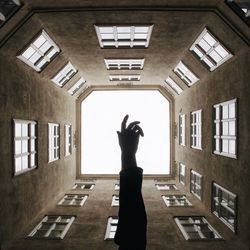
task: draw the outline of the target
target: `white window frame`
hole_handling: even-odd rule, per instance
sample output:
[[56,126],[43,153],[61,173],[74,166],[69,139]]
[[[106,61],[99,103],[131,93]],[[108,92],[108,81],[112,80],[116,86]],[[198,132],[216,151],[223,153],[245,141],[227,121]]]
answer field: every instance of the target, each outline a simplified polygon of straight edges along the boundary
[[106,231],[105,235],[104,240],[112,240],[114,239],[117,228],[118,222],[118,217],[114,216],[110,217],[108,217],[107,228],[106,226]]
[[112,198],[111,206],[119,206],[119,195],[113,195]]
[[73,63],[69,62],[61,68],[55,75],[51,80],[57,85],[61,87],[62,87],[79,71],[71,64]]
[[59,201],[57,205],[62,206],[83,206],[86,201],[88,197],[88,195],[84,194],[65,194],[63,198]]
[[173,195],[162,195],[163,200],[165,203],[167,207],[187,207],[192,206],[192,205],[187,198],[186,195],[179,194],[175,194]]
[[118,70],[133,69],[142,70],[144,65],[144,60],[146,59],[104,59],[105,64],[107,69],[110,70]]
[[[37,139],[36,135],[37,127],[37,122],[33,121],[16,119],[13,119],[14,127],[13,135],[14,155],[14,174],[15,176],[26,172],[36,168],[37,166]],[[17,169],[18,164],[16,163],[21,160],[21,169]],[[28,160],[24,161],[24,158]],[[23,165],[25,164],[26,166]]]
[[115,190],[117,191],[120,190],[120,184],[115,184],[114,189]]
[[186,167],[183,163],[179,162],[179,182],[184,185],[185,185],[185,179]]
[[[237,224],[237,195],[231,192],[214,182],[213,181],[212,188],[212,213],[217,217],[227,226],[234,232],[236,232]],[[235,223],[230,223],[230,221],[221,216],[226,213],[227,215],[231,215],[234,222]],[[222,214],[222,210],[223,208],[224,212]],[[217,204],[217,208],[216,210],[216,206]],[[231,205],[233,204],[234,206]]]
[[[196,56],[200,60],[208,67],[211,72],[231,58],[233,55],[227,50],[223,44],[219,42],[217,38],[213,35],[211,33],[207,28],[205,28],[195,41],[190,48],[190,52],[191,50]],[[221,57],[221,60],[217,62],[216,61],[214,56],[211,56],[211,54],[215,54],[217,56]],[[218,52],[219,48],[225,51],[222,53],[226,53],[228,54],[224,56]],[[200,45],[200,43],[203,43],[207,48],[207,50]],[[206,38],[204,37],[209,36],[210,42]],[[210,43],[213,41],[213,44]]]
[[174,69],[174,71],[178,77],[184,81],[189,87],[191,86],[199,80],[198,76],[195,75],[181,60]]
[[82,76],[80,79],[67,90],[68,93],[73,96],[76,92],[78,92],[82,86],[86,83],[86,81]]
[[166,83],[170,88],[172,90],[177,94],[180,95],[183,91],[183,89],[170,77],[168,77],[165,81]]
[[[209,240],[209,241],[214,240],[221,240],[222,236],[216,231],[206,219],[204,216],[175,216],[174,219],[176,223],[182,234],[186,240],[198,241]],[[212,232],[215,237],[213,238],[209,238],[205,236],[207,232],[209,236]],[[198,237],[198,238],[190,236],[195,233]],[[200,228],[205,227],[206,230],[204,231]],[[185,229],[188,228],[188,230]]]
[[[27,237],[29,238],[40,239],[57,239],[62,240],[65,236],[76,217],[77,216],[71,215],[48,215],[43,218],[43,219],[31,232]],[[58,231],[58,235],[51,235],[54,231]],[[39,231],[43,233],[43,235],[37,235],[37,231],[38,233]],[[59,228],[61,229],[57,229],[57,227]]]
[[48,153],[49,157],[48,161],[49,163],[58,160],[60,157],[60,128],[59,124],[53,123],[48,123],[48,143],[49,141],[48,149]]
[[162,190],[166,191],[165,190],[169,191],[174,190],[178,190],[175,184],[158,183],[156,184],[155,185],[158,191],[159,189],[160,191]]
[[191,120],[190,118],[191,124],[191,139],[190,137],[191,146],[192,148],[202,150],[202,110],[199,110],[191,112]]
[[72,140],[73,142],[72,137],[72,125],[65,125],[65,156],[68,156],[72,154]]
[[93,190],[95,185],[96,184],[90,183],[80,182],[76,182],[72,189],[75,190]]
[[184,146],[185,146],[185,127],[186,123],[185,114],[179,114],[179,145]]
[[121,75],[117,74],[110,74],[109,76],[109,80],[112,81],[140,81],[140,79],[141,75],[137,74],[128,74],[130,75],[125,74]]
[[[59,47],[55,44],[55,43],[43,29],[40,33],[33,38],[31,43],[22,50],[17,56],[19,59],[34,69],[38,72],[39,72],[47,66],[56,56],[60,51]],[[51,45],[50,49],[44,52],[40,50],[40,48],[36,47],[34,43],[41,37],[39,36],[43,36],[44,37],[46,41],[42,44],[44,44],[47,42]],[[33,64],[33,62],[29,60],[35,53],[38,53],[41,57],[35,61]],[[35,52],[28,58],[25,57],[24,54],[27,50],[31,50]],[[39,66],[40,63],[43,63],[44,61],[44,64],[42,64]]]
[[[203,176],[197,172],[193,170],[191,170],[190,173],[190,192],[195,195],[198,199],[202,200],[203,192]],[[199,193],[197,191],[198,190],[200,190],[200,196]]]
[[[237,99],[232,99],[232,100],[217,104],[213,106],[214,108],[214,154],[216,154],[236,159],[237,157]],[[224,144],[227,145],[228,150],[227,151],[229,152],[223,151],[224,145]],[[232,147],[234,152],[230,151],[230,143],[232,143],[233,147]],[[234,111],[229,112],[232,104],[234,107]],[[230,130],[230,126],[234,131],[235,132],[231,134]],[[227,130],[227,134],[223,132]],[[227,115],[223,114],[227,113]]]
[[[151,35],[153,27],[153,25],[152,24],[136,25],[132,26],[124,25],[103,25],[99,24],[101,25],[94,25],[97,35],[99,43],[101,48],[135,48],[140,47],[147,48],[149,45]],[[137,32],[137,30],[145,28],[149,31],[145,32]],[[130,29],[130,32],[125,32],[126,29]],[[104,29],[106,29],[106,32],[104,32]]]

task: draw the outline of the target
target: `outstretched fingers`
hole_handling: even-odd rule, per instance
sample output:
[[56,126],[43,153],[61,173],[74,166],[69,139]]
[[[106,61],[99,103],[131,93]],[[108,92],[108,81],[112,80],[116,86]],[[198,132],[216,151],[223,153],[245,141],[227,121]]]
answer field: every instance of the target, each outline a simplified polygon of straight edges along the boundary
[[123,120],[121,124],[121,132],[125,131],[126,127],[126,125],[129,115],[126,115]]
[[141,123],[139,121],[135,121],[131,123],[130,123],[128,127],[127,126],[127,130],[131,130],[132,128],[132,131],[134,127],[138,125],[137,124]]

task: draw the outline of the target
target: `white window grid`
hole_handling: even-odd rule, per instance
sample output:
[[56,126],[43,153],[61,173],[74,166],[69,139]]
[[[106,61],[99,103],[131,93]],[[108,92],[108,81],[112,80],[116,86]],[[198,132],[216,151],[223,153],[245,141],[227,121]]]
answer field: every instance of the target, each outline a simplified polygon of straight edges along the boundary
[[167,207],[175,207],[192,206],[192,205],[187,198],[186,195],[162,195],[162,197]]
[[32,169],[36,168],[37,162],[36,163],[37,147],[37,141],[36,132],[37,122],[33,121],[14,119],[14,171],[15,175],[17,175],[23,173]]
[[120,191],[120,185],[119,184],[115,184],[114,190],[118,191],[119,189]]
[[197,149],[202,149],[202,114],[202,110],[196,110],[198,111],[191,112],[191,147]]
[[118,217],[109,217],[108,220],[107,224],[106,231],[105,235],[104,240],[112,240],[114,239],[117,228],[118,222]]
[[191,170],[190,177],[190,189],[191,193],[193,193],[198,199],[202,200],[203,184],[203,176],[196,172],[197,171]]
[[84,194],[65,194],[65,195],[62,200],[61,199],[59,203],[58,204],[58,205],[65,206],[83,206],[86,201],[88,197],[88,195]]
[[75,190],[93,190],[93,189],[95,185],[96,184],[90,183],[84,183],[79,182],[75,183],[75,184],[72,189]]
[[49,155],[49,162],[52,162],[59,159],[60,149],[60,137],[59,124],[52,123],[48,123],[48,133],[49,149],[48,147]]
[[180,95],[183,91],[183,89],[170,77],[168,77],[165,81],[168,86],[177,94]]
[[186,240],[218,240],[222,239],[221,235],[216,231],[206,219],[204,216],[175,216],[174,219],[182,234]]
[[68,93],[71,95],[74,95],[78,90],[79,92],[79,90],[86,82],[86,81],[82,76],[77,82],[68,89]]
[[189,86],[191,86],[199,80],[199,78],[184,64],[181,60],[174,69],[174,72]]
[[224,63],[229,59],[233,56],[232,55],[218,40],[218,39],[214,36],[205,28],[193,44],[190,49],[190,51],[193,51],[198,57],[201,61],[205,63],[206,67],[207,65],[211,72]]
[[77,69],[73,66],[71,62],[68,62],[55,76],[51,79],[54,83],[61,87],[62,87],[77,73]]
[[22,51],[17,57],[18,58],[28,65],[34,69],[39,72],[48,64],[49,64],[54,57],[60,52],[59,48],[44,30],[43,29],[39,35],[32,39],[32,42],[26,47]]
[[180,162],[179,163],[179,182],[184,185],[185,185],[185,168],[186,168],[184,164]]
[[71,154],[72,154],[72,126],[70,125],[65,125],[65,156],[67,156]]
[[104,59],[105,63],[107,69],[111,70],[115,70],[132,69],[136,69],[140,70],[143,69],[144,63],[144,59]]
[[181,115],[180,113],[179,118],[179,144],[183,146],[185,146],[185,120],[186,120],[185,118],[185,114],[183,114]]
[[237,99],[234,99],[229,101],[214,105],[214,113],[215,118],[214,123],[214,129],[215,133],[214,138],[214,153],[228,157],[235,158],[237,158]]
[[140,77],[142,77],[138,74],[125,75],[124,73],[124,75],[112,74],[113,75],[109,75],[109,80],[112,81],[140,81]]
[[119,206],[119,196],[117,195],[113,195],[112,197],[112,201],[111,206]]
[[217,183],[213,182],[213,186],[212,195],[213,195],[212,200],[212,212],[225,224],[234,232],[236,232],[237,220],[237,195],[231,192],[217,184]]
[[149,43],[153,27],[153,25],[148,25],[144,24],[146,25],[137,25],[131,26],[121,25],[117,26],[99,25],[95,25],[95,28],[99,42],[101,48],[117,48],[121,47],[124,48],[143,47],[145,48],[149,46]]
[[28,238],[43,239],[60,239],[60,240],[64,238],[67,232],[75,219],[75,216],[71,215],[48,215],[43,218],[43,219],[32,231],[28,236]]
[[163,184],[159,183],[157,184],[155,184],[155,185],[158,191],[159,190],[178,190],[175,184],[169,184],[161,183]]
[[0,26],[10,18],[21,6],[21,4],[19,0],[1,0],[0,5]]

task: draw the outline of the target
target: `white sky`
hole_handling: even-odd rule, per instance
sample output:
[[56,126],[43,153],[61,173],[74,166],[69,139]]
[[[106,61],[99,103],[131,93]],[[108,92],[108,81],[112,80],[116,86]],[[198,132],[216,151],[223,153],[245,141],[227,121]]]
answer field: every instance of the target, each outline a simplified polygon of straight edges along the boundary
[[140,125],[144,132],[144,137],[141,136],[137,153],[137,164],[144,169],[144,174],[169,174],[170,157],[169,118],[169,102],[157,91],[146,90],[142,91],[133,90],[129,91],[94,91],[82,102],[81,107],[81,172],[84,174],[118,174],[121,168],[120,155],[121,155],[116,131],[120,130],[121,122],[126,114],[130,114],[127,124],[136,120],[141,122]]

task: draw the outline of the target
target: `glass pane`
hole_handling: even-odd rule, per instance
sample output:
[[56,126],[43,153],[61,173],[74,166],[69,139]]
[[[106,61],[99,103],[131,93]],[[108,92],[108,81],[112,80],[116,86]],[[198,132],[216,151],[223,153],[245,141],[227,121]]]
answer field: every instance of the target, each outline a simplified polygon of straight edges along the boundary
[[235,121],[231,121],[233,122],[229,122],[229,135],[235,135]]
[[199,43],[198,43],[201,48],[206,52],[212,47],[207,43],[207,42],[202,39],[202,41],[201,39]]
[[131,31],[131,27],[117,27],[117,32],[120,33],[130,33]]
[[28,59],[35,53],[35,49],[34,49],[31,47],[29,47],[29,48],[25,50],[22,54],[22,56],[26,58],[27,59]]
[[46,40],[43,35],[40,35],[34,42],[33,44],[38,48],[40,48],[41,45],[44,44],[44,43]]
[[222,59],[220,55],[214,50],[210,52],[209,55],[216,63],[220,62]]
[[203,54],[200,50],[195,47],[193,50],[200,58],[204,55]]
[[26,124],[22,124],[22,137],[24,137],[28,136],[28,124],[24,123]]
[[15,143],[15,154],[20,154],[21,152],[21,141],[20,140],[16,140]]
[[99,29],[100,33],[113,33],[113,27],[100,27]]
[[110,232],[109,234],[109,238],[112,239],[115,237],[115,232]]
[[35,136],[35,124],[30,124],[30,134],[31,136]]
[[35,141],[33,138],[30,142],[30,149],[31,153],[33,151],[35,151]]
[[222,152],[228,153],[228,140],[224,139],[223,141],[222,139]]
[[37,67],[41,69],[47,62],[44,58],[43,59],[39,61],[36,65]]
[[215,127],[216,125],[216,135],[220,135],[220,124],[218,123],[216,123]]
[[209,60],[206,56],[203,60],[210,68],[214,66],[214,64],[210,61],[212,60]]
[[46,55],[48,58],[52,58],[57,52],[54,48]]
[[122,34],[118,34],[118,39],[129,39],[129,41],[131,36],[130,33],[126,34],[128,33],[120,33]]
[[147,39],[147,34],[146,34],[140,33],[142,34],[134,34],[134,39]]
[[50,234],[49,233],[49,237],[54,238],[60,238],[62,233],[62,230],[52,230]]
[[47,52],[51,47],[51,44],[47,41],[40,47],[40,51],[43,53]]
[[231,103],[230,105],[229,103],[229,118],[235,118],[235,103]]
[[223,124],[222,128],[223,126],[223,130],[222,134],[224,135],[228,135],[228,127],[229,123],[228,122],[224,122],[221,124]]
[[41,55],[39,53],[35,52],[29,59],[30,62],[34,64],[41,58]]
[[223,119],[227,119],[228,117],[228,105],[223,105],[222,108],[222,115]]
[[101,39],[106,40],[104,39],[109,40],[114,40],[115,38],[114,39],[114,34],[112,33],[108,34],[101,34]]
[[206,33],[203,38],[205,39],[203,40],[206,40],[209,45],[212,46],[216,43],[216,40],[208,33]]
[[234,154],[236,153],[236,145],[235,140],[229,140],[229,153]]
[[28,151],[28,140],[22,140],[22,153],[27,153]]
[[130,42],[126,42],[125,40],[125,42],[119,41],[118,44],[120,46],[130,46]]
[[15,172],[21,171],[22,170],[21,161],[21,157],[19,157],[15,159]]
[[223,58],[225,58],[228,54],[228,52],[220,45],[218,45],[215,49],[218,54]]
[[22,169],[27,169],[28,167],[28,156],[23,156],[22,159]]
[[215,142],[216,146],[215,150],[218,151],[220,151],[220,145],[219,147],[220,143],[219,145],[219,139],[216,139]]
[[21,124],[19,123],[15,123],[15,137],[20,137],[21,135]]
[[135,41],[133,42],[134,46],[145,46],[146,44],[146,42],[140,41]]
[[135,27],[135,33],[148,33],[149,27],[145,27],[147,26],[143,27]]
[[35,154],[31,154],[30,157],[30,165],[31,167],[35,166]]
[[220,111],[219,113],[220,109],[221,108],[217,107],[215,108],[216,120],[220,119]]

